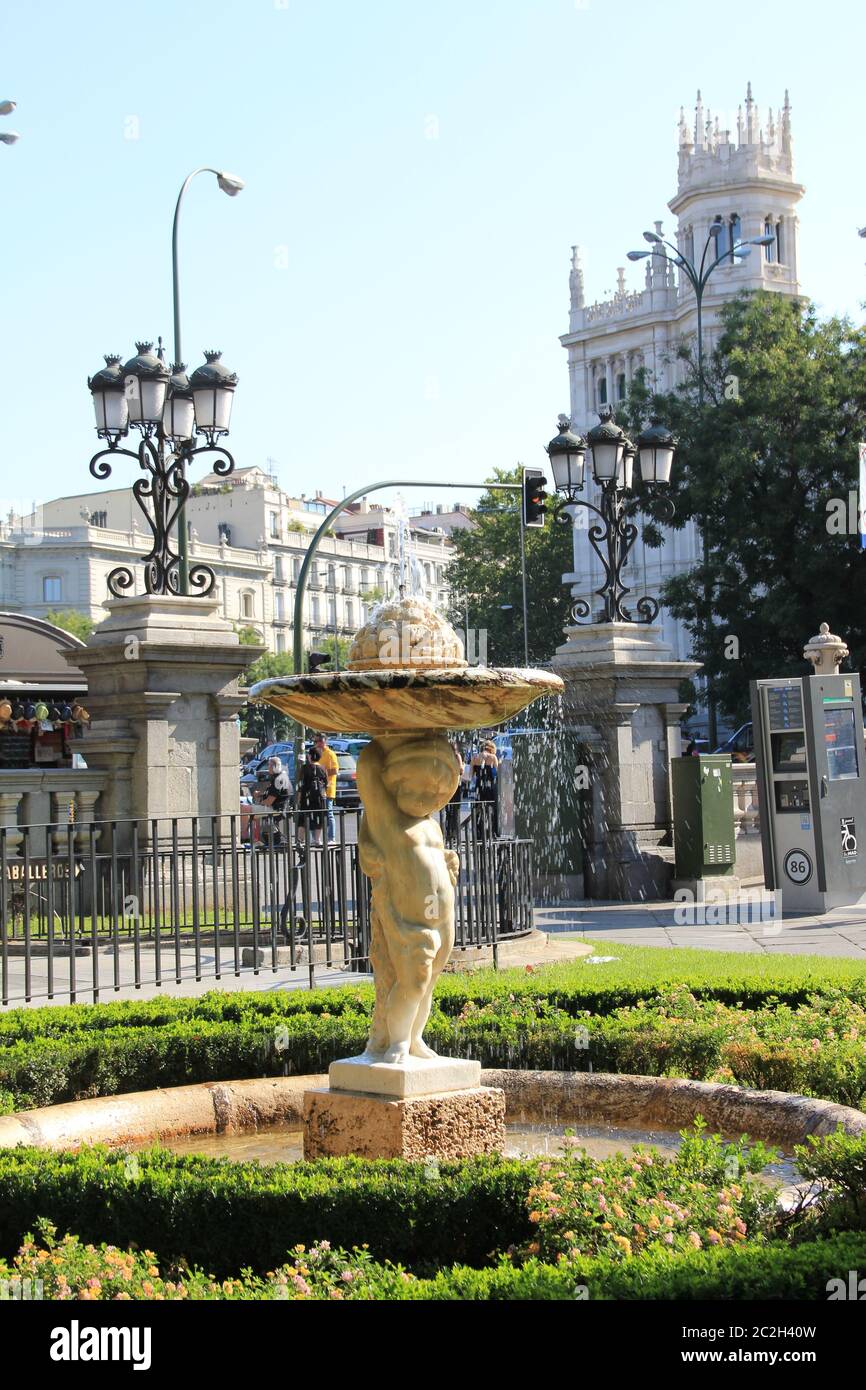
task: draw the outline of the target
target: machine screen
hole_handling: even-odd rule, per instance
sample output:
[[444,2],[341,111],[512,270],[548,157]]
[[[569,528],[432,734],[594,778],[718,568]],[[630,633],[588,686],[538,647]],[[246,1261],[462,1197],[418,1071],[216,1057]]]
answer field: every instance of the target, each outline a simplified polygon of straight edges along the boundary
[[776,809],[779,814],[803,812],[809,811],[809,790],[807,781],[776,781],[775,786]]
[[824,707],[825,742],[829,780],[836,780],[858,777],[859,763],[856,742],[856,728],[854,710],[851,706],[837,707]]
[[807,770],[805,738],[804,733],[772,733],[771,738],[772,744],[773,770],[777,772],[801,772],[805,774]]

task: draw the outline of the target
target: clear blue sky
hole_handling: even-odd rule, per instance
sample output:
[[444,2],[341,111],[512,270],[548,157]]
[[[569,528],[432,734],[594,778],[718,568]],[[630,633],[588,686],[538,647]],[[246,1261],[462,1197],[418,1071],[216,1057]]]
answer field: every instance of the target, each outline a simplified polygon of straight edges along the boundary
[[[205,347],[218,347],[240,376],[231,441],[239,466],[275,459],[285,488],[334,494],[384,476],[482,479],[495,464],[538,463],[568,398],[565,354],[556,339],[567,327],[569,247],[582,244],[588,298],[602,297],[643,228],[664,215],[676,178],[676,123],[681,103],[691,112],[698,85],[712,110],[735,110],[749,78],[762,109],[791,92],[796,169],[808,191],[801,207],[801,282],[825,312],[858,312],[866,293],[866,245],[855,233],[866,221],[862,175],[864,11],[850,0],[764,0],[712,7],[669,0],[437,0],[150,0],[145,6],[60,0],[5,0],[0,88],[20,105],[2,124],[22,133],[16,147],[0,147],[2,215],[2,506],[98,487],[86,471],[95,443],[87,379],[109,349],[131,354],[135,337],[171,339],[170,229],[176,191],[190,168],[213,163],[247,179],[245,192],[230,201],[204,176],[194,183],[183,210],[181,275],[185,357],[195,367]],[[429,490],[406,493],[410,506],[437,496]],[[640,284],[641,266],[629,268],[629,284]]]

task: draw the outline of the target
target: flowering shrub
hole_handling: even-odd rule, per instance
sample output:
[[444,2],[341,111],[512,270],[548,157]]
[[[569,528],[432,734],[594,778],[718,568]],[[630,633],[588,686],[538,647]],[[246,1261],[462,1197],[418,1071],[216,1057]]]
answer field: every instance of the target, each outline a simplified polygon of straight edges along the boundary
[[663,1160],[656,1151],[640,1147],[631,1156],[617,1155],[602,1161],[580,1158],[541,1164],[543,1180],[529,1191],[530,1219],[538,1235],[519,1253],[549,1260],[594,1255],[623,1260],[657,1246],[675,1252],[736,1244],[771,1234],[775,1219],[775,1198],[767,1186],[749,1179],[748,1173],[760,1171],[774,1156],[763,1145],[727,1144],[715,1137],[705,1138],[699,1121],[673,1160]]
[[237,1277],[218,1279],[194,1269],[161,1272],[157,1256],[151,1251],[121,1250],[111,1244],[86,1244],[70,1233],[58,1239],[55,1227],[45,1219],[36,1222],[36,1235],[28,1234],[14,1259],[7,1264],[0,1260],[0,1281],[29,1280],[32,1288],[40,1287],[42,1298],[59,1301],[147,1300],[156,1301],[344,1299],[369,1296],[371,1283],[399,1288],[414,1278],[397,1266],[377,1266],[365,1248],[348,1253],[333,1249],[326,1240],[309,1247],[297,1245],[290,1261],[262,1277],[245,1270]]

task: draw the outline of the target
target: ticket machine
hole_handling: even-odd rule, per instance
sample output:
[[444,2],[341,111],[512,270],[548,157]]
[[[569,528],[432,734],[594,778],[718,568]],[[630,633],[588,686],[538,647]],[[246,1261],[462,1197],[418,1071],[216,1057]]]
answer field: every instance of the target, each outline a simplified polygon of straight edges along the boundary
[[853,673],[759,680],[751,683],[756,766],[766,888],[781,890],[783,913],[816,913],[866,900],[866,776],[863,723],[859,675]]

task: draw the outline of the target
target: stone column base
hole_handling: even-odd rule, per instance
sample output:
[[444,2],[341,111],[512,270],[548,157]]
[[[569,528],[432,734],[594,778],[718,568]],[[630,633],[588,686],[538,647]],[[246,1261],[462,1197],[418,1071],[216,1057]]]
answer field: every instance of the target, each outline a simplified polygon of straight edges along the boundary
[[399,1099],[323,1088],[304,1093],[304,1159],[355,1155],[368,1158],[457,1159],[500,1151],[505,1141],[505,1099],[503,1090],[482,1087],[437,1093]]

